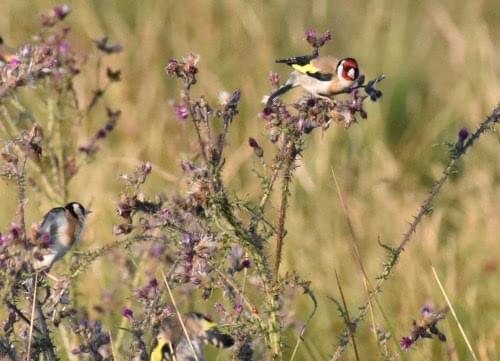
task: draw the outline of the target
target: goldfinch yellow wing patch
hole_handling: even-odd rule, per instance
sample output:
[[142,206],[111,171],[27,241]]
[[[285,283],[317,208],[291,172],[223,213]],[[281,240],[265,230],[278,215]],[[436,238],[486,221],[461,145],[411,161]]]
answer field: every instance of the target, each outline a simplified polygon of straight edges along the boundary
[[163,361],[163,347],[168,343],[164,340],[159,340],[156,346],[152,352],[151,354],[150,361]]
[[293,64],[291,65],[293,69],[294,69],[304,74],[308,74],[306,73],[313,74],[319,72],[319,69],[314,66],[310,63],[309,63],[305,65]]

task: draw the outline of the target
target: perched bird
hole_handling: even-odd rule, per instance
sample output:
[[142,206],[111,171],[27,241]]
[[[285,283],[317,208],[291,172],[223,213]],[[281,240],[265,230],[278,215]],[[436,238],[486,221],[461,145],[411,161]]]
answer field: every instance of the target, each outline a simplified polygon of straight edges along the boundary
[[313,95],[319,97],[328,97],[342,92],[346,90],[355,82],[359,75],[359,69],[357,61],[353,58],[343,58],[339,59],[329,56],[308,55],[276,60],[277,63],[283,63],[289,65],[294,69],[285,83],[269,96],[267,102],[267,106],[271,105],[274,99],[295,87],[300,86]]
[[3,64],[11,62],[15,57],[16,55],[15,51],[4,43],[3,39],[0,35],[0,65]]
[[[173,360],[180,361],[204,361],[205,359],[202,350],[202,342],[211,344],[219,348],[226,348],[230,347],[234,344],[234,340],[230,335],[222,333],[217,329],[217,324],[213,322],[201,313],[193,312],[184,315],[183,320],[189,339],[187,339],[181,325],[177,319],[170,318],[164,321],[156,337],[150,357],[150,361],[169,361]],[[193,347],[189,344],[190,340]],[[196,356],[193,355],[193,349]]]
[[37,271],[50,268],[53,264],[64,256],[67,252],[79,239],[82,231],[84,227],[86,218],[91,211],[84,208],[79,202],[71,202],[62,207],[52,208],[45,216],[37,232],[36,238],[49,245],[46,250],[42,250],[41,258],[34,261],[34,267]]

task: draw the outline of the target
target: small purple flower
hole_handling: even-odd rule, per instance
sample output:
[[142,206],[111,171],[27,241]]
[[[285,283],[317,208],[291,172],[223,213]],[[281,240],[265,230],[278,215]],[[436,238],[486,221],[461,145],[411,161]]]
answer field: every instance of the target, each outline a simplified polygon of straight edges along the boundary
[[469,136],[469,132],[467,128],[463,127],[465,128],[461,128],[458,134],[459,141],[463,143],[468,137]]
[[149,282],[149,287],[151,287],[153,289],[157,289],[158,287],[158,282],[156,278],[152,278]]
[[175,313],[175,309],[174,308],[170,306],[167,306],[163,308],[163,314],[167,317],[168,317],[174,314]]
[[101,129],[98,130],[96,134],[96,138],[98,139],[102,139],[106,138],[107,134],[106,130],[101,128]]
[[247,258],[243,260],[241,264],[241,267],[244,268],[249,268],[251,267],[251,263],[249,259],[248,260]]
[[160,211],[160,217],[164,220],[166,221],[170,219],[171,215],[171,213],[170,209],[166,208],[162,208]]
[[8,244],[8,238],[4,235],[1,233],[0,234],[0,247]]
[[40,243],[43,248],[47,248],[51,246],[53,244],[53,240],[49,233],[43,233],[39,238]]
[[215,303],[214,306],[213,306],[216,311],[223,314],[224,313],[226,312],[224,306],[220,303]]
[[264,155],[264,152],[262,148],[254,138],[250,137],[248,141],[250,147],[253,148],[255,155],[260,158]]
[[13,240],[17,240],[22,237],[23,233],[21,226],[14,223],[13,222],[10,226],[9,232],[12,239]]
[[63,19],[70,13],[71,9],[68,5],[64,4],[63,5],[59,5],[57,6],[53,9],[55,16],[59,18],[61,20]]
[[26,57],[30,55],[30,53],[31,49],[29,45],[26,45],[22,47],[21,54],[24,57]]
[[150,162],[148,161],[143,164],[141,169],[144,174],[150,174],[152,170],[152,166]]
[[278,87],[280,82],[280,78],[278,74],[279,73],[273,72],[269,72],[268,78],[271,83],[272,86],[274,87]]
[[125,307],[122,311],[122,316],[126,318],[130,321],[131,321],[135,318],[134,317],[132,309]]
[[244,308],[242,304],[238,303],[234,306],[234,311],[235,309],[236,313],[240,314],[242,313]]
[[407,336],[405,336],[401,339],[400,344],[403,351],[408,351],[411,347],[413,345],[413,341],[411,337]]
[[58,45],[58,49],[61,54],[65,54],[69,53],[70,49],[70,44],[66,42],[62,42]]
[[315,31],[311,29],[306,32],[306,41],[311,45],[315,46],[315,45],[317,41],[317,35]]
[[79,347],[75,348],[70,352],[74,355],[78,355],[82,353],[81,350],[81,349],[82,348]]
[[263,119],[268,121],[272,119],[273,111],[273,110],[271,107],[267,106],[262,110],[263,111],[259,113],[259,117],[260,117]]
[[117,212],[119,216],[125,218],[129,218],[132,212],[132,208],[131,207],[128,203],[122,202],[123,203],[119,203],[117,208]]
[[9,63],[9,69],[13,71],[14,70],[15,70],[20,66],[21,62],[18,56],[14,56],[10,62]]
[[427,315],[431,312],[431,309],[427,306],[423,306],[425,307],[422,307],[421,311],[421,315],[425,317]]
[[168,75],[172,75],[176,74],[179,67],[179,63],[175,59],[171,59],[167,64],[164,69],[167,74]]
[[175,108],[176,117],[180,120],[184,120],[188,117],[189,113],[188,108],[184,105],[176,105]]
[[332,36],[330,31],[326,31],[320,38],[318,42],[319,47],[320,46],[323,46],[326,42],[331,40]]

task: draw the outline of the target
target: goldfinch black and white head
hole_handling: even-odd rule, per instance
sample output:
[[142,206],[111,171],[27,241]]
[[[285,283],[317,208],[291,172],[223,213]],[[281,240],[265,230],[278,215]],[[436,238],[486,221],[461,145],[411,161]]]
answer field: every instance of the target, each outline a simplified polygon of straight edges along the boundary
[[156,337],[155,343],[151,352],[150,361],[168,361],[172,360],[183,361],[194,361],[193,350],[198,361],[205,361],[202,347],[202,343],[210,344],[219,348],[226,348],[231,347],[234,343],[234,339],[229,335],[219,331],[216,324],[203,314],[195,312],[191,312],[183,316],[183,322],[190,340],[191,345],[177,319],[171,319],[164,322]]
[[285,83],[269,96],[267,103],[269,106],[275,98],[285,93],[292,88],[300,86],[314,96],[323,97],[330,97],[334,95],[348,90],[360,75],[359,68],[357,61],[353,58],[343,58],[339,59],[331,56],[325,56],[307,55],[302,56],[276,60],[277,63],[283,63],[289,65],[294,69]]
[[91,211],[85,208],[79,202],[71,202],[62,207],[52,208],[45,216],[40,226],[36,235],[37,239],[45,239],[44,243],[49,244],[47,248],[39,251],[34,262],[34,267],[37,271],[50,268],[53,264],[64,256],[67,252],[79,239],[84,227],[87,216]]

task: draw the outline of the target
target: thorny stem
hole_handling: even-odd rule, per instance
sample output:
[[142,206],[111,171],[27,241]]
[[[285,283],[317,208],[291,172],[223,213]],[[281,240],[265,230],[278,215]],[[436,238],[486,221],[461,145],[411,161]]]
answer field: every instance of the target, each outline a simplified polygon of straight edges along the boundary
[[277,224],[276,252],[276,256],[274,268],[274,276],[277,281],[279,277],[279,269],[282,256],[283,240],[285,236],[285,226],[286,212],[288,203],[289,187],[291,180],[291,172],[294,160],[295,160],[295,154],[293,149],[294,145],[292,140],[288,140],[285,144],[285,151],[283,155],[285,159],[285,163],[283,171],[283,177],[281,191],[281,199],[280,203],[279,216]]
[[196,132],[200,148],[204,161],[208,162],[205,146],[205,142],[204,142],[202,137],[200,128],[197,122],[198,120],[192,107],[190,96],[190,88],[192,84],[190,80],[185,80],[183,95],[184,100],[186,104]]
[[26,235],[25,212],[25,203],[26,199],[25,188],[25,179],[26,167],[27,159],[28,145],[27,145],[23,156],[21,165],[18,169],[17,175],[18,197],[18,213],[20,226],[22,227],[23,232],[23,236],[26,240],[27,235]]
[[230,203],[225,194],[221,192],[221,198],[219,206],[222,215],[232,227],[235,234],[247,249],[255,262],[258,274],[262,275],[264,292],[269,312],[268,327],[268,339],[273,352],[273,358],[281,358],[281,328],[278,315],[278,306],[276,298],[276,290],[272,290],[272,276],[265,257],[262,253],[262,248],[256,245],[252,241],[252,237],[247,230],[245,230],[243,225],[232,212]]
[[[421,205],[419,211],[410,224],[408,229],[403,235],[402,239],[397,247],[393,248],[386,246],[390,253],[390,258],[387,264],[385,264],[381,274],[377,277],[377,281],[374,288],[370,292],[367,300],[359,309],[358,315],[352,322],[352,328],[355,330],[358,324],[363,321],[368,311],[370,304],[377,294],[381,293],[383,283],[390,277],[402,253],[420,224],[424,216],[428,214],[432,209],[432,204],[445,183],[453,172],[458,161],[483,133],[495,124],[500,122],[500,105],[497,105],[490,115],[485,119],[471,136],[467,140],[462,146],[458,142],[455,146],[455,152],[440,178],[433,186],[430,192]],[[341,356],[349,344],[349,338],[342,337],[342,339],[330,361],[336,361],[341,359]],[[342,335],[348,335],[350,331],[350,324],[343,329]]]
[[[335,269],[335,275],[339,291],[343,305],[345,315],[347,324],[351,326],[351,323],[349,313],[345,299],[343,291],[337,271]],[[356,345],[354,332],[352,327],[350,327],[349,334],[351,338],[356,359],[358,361],[360,360],[359,355],[357,348],[357,345]]]

